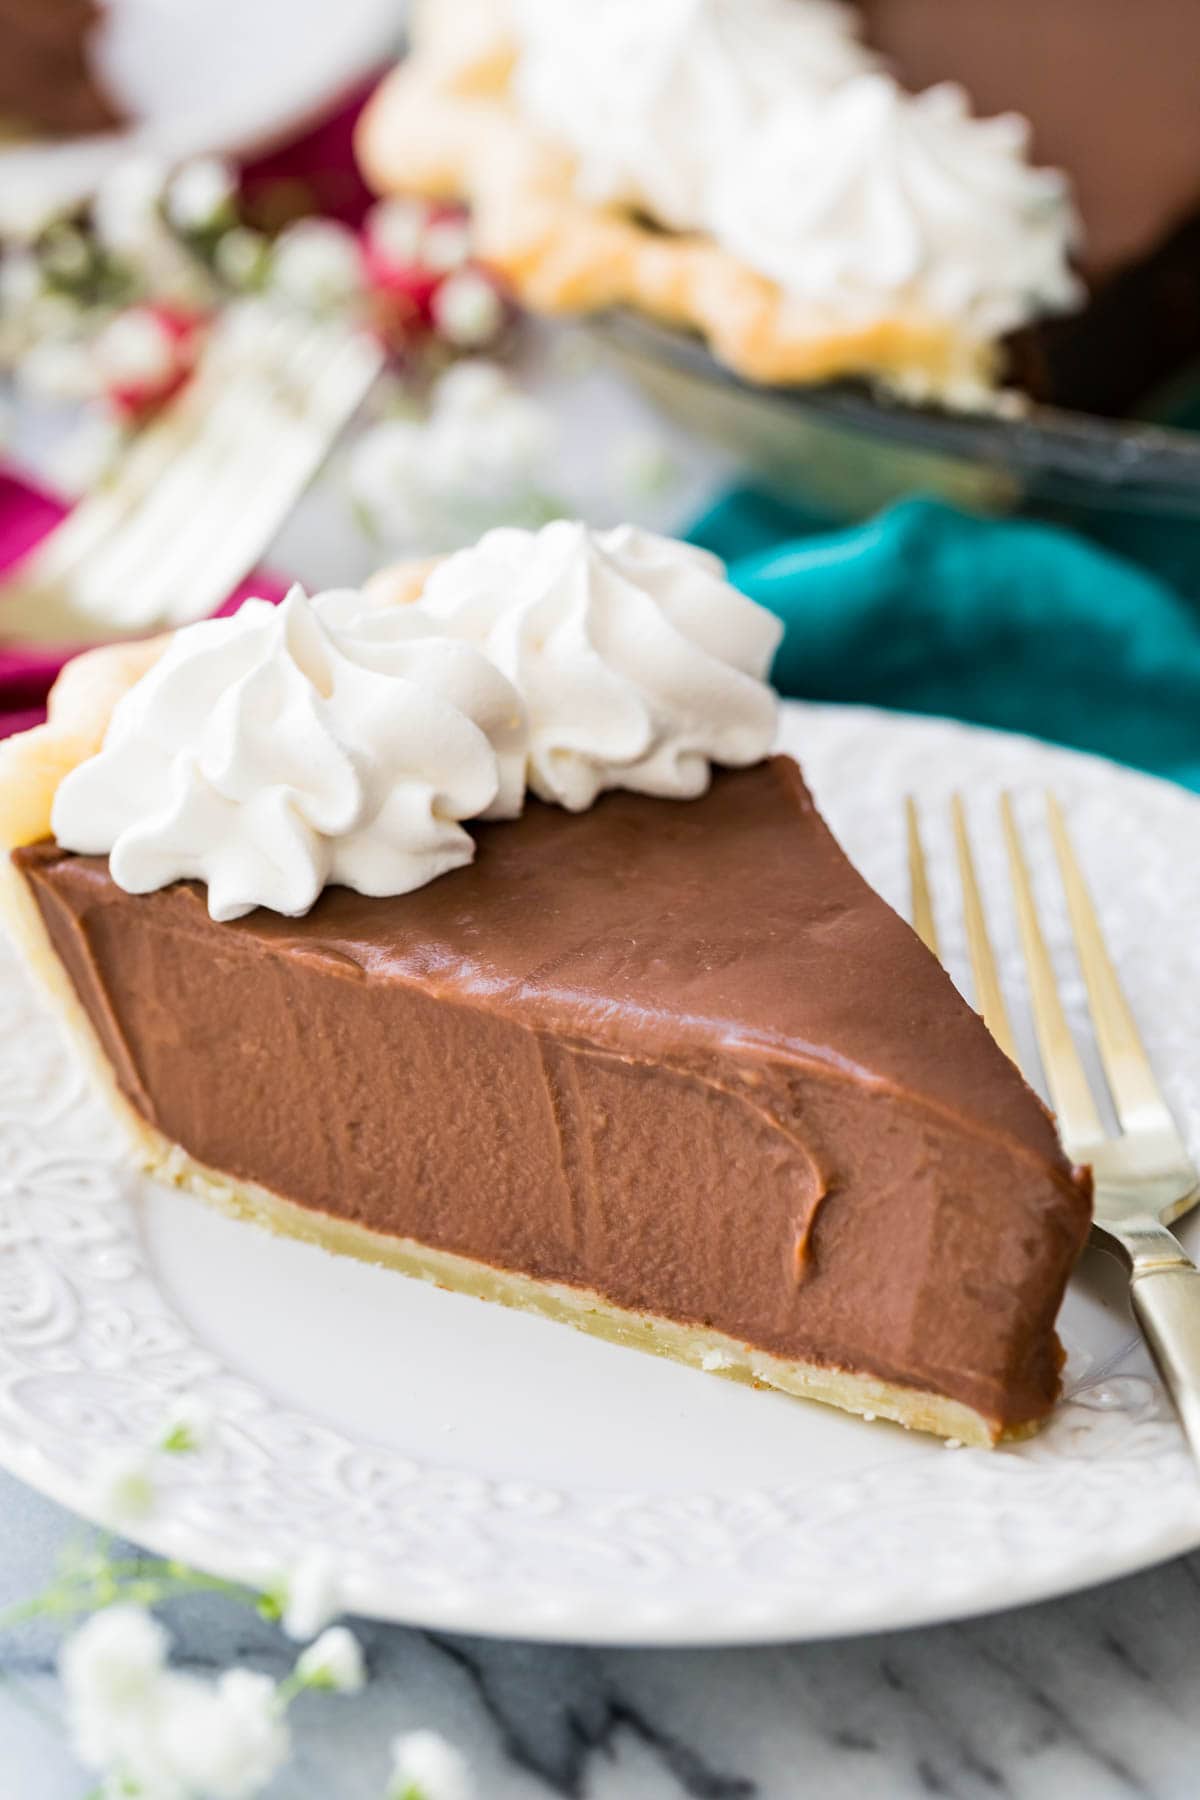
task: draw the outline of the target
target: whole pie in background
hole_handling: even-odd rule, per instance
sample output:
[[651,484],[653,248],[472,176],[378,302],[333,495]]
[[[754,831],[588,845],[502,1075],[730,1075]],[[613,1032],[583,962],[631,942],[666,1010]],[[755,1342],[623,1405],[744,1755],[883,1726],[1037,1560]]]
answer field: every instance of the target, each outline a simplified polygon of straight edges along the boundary
[[362,121],[358,148],[368,176],[381,189],[461,196],[473,205],[481,249],[533,308],[565,313],[626,305],[703,334],[718,358],[749,379],[773,385],[862,375],[911,398],[976,405],[998,384],[1014,381],[1039,397],[1094,410],[1126,411],[1200,346],[1200,226],[1200,119],[1186,72],[1200,47],[1200,14],[1172,0],[1137,9],[1042,0],[865,0],[654,0],[437,0],[417,11],[413,54],[382,87]]

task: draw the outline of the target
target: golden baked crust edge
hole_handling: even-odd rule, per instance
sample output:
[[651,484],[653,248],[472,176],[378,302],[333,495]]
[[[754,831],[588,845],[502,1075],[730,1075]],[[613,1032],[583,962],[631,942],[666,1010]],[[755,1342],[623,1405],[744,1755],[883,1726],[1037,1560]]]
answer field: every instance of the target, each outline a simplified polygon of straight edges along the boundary
[[393,1238],[282,1197],[253,1182],[240,1180],[200,1163],[141,1118],[119,1089],[112,1066],[48,937],[32,894],[7,857],[0,873],[0,919],[19,946],[34,977],[47,989],[97,1088],[124,1129],[137,1167],[220,1211],[276,1233],[406,1274],[452,1291],[534,1314],[614,1343],[646,1351],[710,1373],[979,1447],[1030,1434],[1035,1425],[1002,1432],[993,1420],[958,1401],[863,1374],[759,1351],[718,1331],[616,1306],[595,1291],[535,1279],[405,1238]]
[[440,39],[419,48],[381,84],[359,120],[355,149],[367,180],[381,193],[410,192],[469,203],[479,253],[532,309],[548,313],[585,313],[626,305],[705,336],[716,357],[750,381],[770,385],[799,384],[863,374],[916,398],[974,403],[996,383],[997,349],[927,314],[905,310],[859,325],[836,325],[704,237],[672,236],[578,197],[572,157],[523,120],[507,94],[512,55],[493,32],[474,59],[445,54]]

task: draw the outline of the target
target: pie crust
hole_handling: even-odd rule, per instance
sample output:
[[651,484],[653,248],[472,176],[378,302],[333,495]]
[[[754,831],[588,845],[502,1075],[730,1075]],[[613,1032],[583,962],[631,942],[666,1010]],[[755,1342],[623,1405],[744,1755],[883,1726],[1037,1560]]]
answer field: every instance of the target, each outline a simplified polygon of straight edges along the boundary
[[[914,398],[935,397],[954,404],[992,387],[999,367],[996,348],[927,313],[902,310],[868,323],[838,325],[735,258],[707,236],[673,235],[578,196],[573,156],[523,119],[510,91],[515,49],[485,5],[447,8],[458,29],[427,24],[409,58],[381,84],[360,119],[355,147],[366,178],[380,191],[465,200],[471,207],[478,254],[508,280],[521,300],[538,312],[573,314],[628,306],[703,335],[720,361],[753,382],[772,385],[810,383],[842,376],[869,376]],[[425,7],[422,20],[436,18],[436,8]]]

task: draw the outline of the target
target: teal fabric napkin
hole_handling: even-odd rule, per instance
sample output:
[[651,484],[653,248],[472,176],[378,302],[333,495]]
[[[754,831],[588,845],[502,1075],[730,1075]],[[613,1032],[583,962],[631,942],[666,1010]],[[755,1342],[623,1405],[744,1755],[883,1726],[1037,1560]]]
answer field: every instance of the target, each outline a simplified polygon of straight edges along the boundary
[[829,529],[798,509],[749,490],[726,494],[693,528],[690,538],[726,559],[733,583],[784,621],[785,633],[774,667],[774,682],[784,694],[952,716],[1096,751],[1200,789],[1200,611],[1147,569],[1061,528],[1019,519],[976,518],[932,499],[914,498],[895,504],[865,524]]

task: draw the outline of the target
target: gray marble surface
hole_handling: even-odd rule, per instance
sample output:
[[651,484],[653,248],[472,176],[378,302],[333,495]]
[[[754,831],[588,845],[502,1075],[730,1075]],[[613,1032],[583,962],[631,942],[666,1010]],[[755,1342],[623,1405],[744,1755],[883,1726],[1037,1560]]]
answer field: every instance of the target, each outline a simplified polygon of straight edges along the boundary
[[[308,1695],[294,1709],[296,1759],[271,1790],[272,1800],[376,1800],[383,1790],[389,1738],[397,1731],[431,1725],[456,1741],[472,1762],[480,1800],[887,1800],[929,1795],[975,1800],[1124,1800],[1128,1796],[1191,1800],[1200,1792],[1200,1559],[1198,1555],[1087,1594],[989,1619],[856,1641],[747,1650],[664,1652],[555,1648],[453,1637],[367,1624],[361,1627],[372,1679],[358,1698]],[[58,1628],[39,1623],[0,1635],[0,1797],[4,1800],[82,1800],[90,1788],[64,1741],[54,1659]],[[206,1598],[167,1609],[180,1665],[203,1671],[237,1660],[281,1675],[293,1653],[280,1634],[231,1602]],[[75,1520],[13,1480],[0,1475],[0,1610],[43,1584]]]

